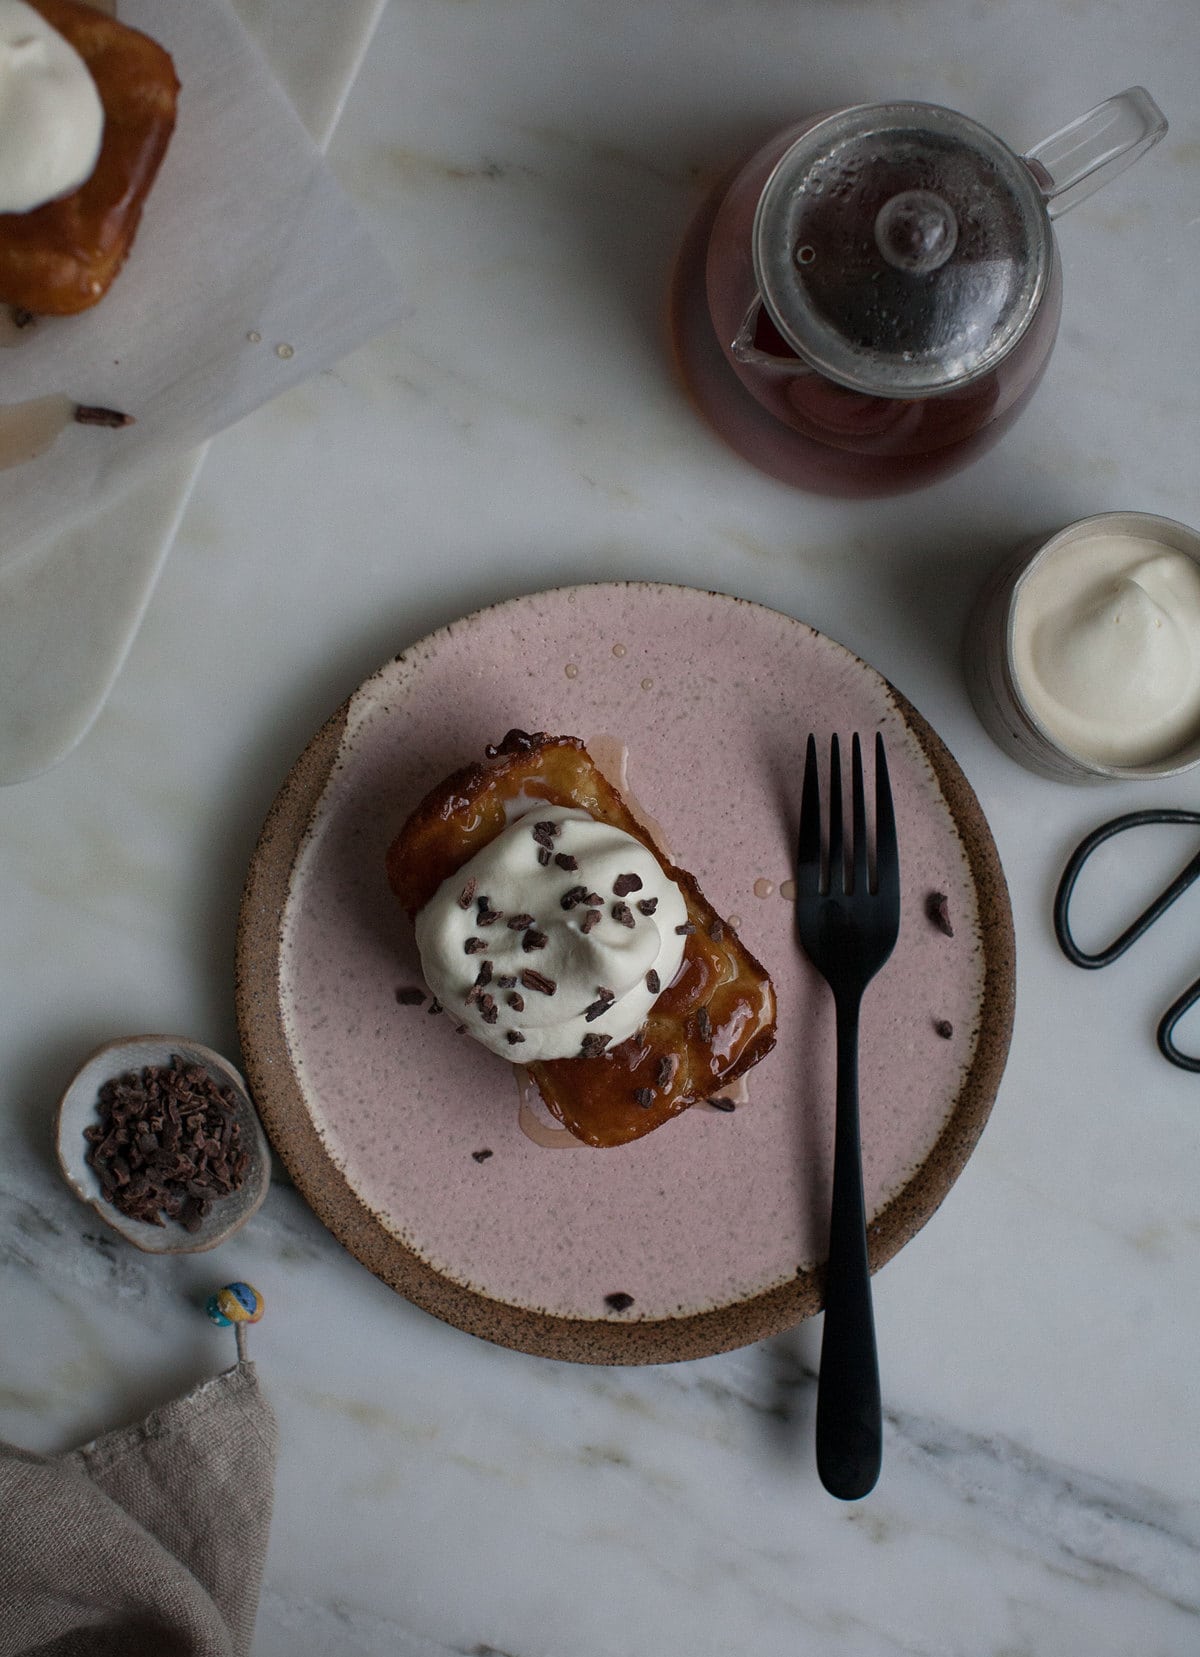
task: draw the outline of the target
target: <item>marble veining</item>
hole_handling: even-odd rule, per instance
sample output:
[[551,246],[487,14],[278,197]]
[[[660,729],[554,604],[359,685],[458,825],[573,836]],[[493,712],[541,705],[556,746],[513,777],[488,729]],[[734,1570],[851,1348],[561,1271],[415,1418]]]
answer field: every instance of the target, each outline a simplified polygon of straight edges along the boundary
[[[414,1495],[448,1479],[466,1501],[498,1492],[538,1529],[543,1503],[570,1502],[572,1535],[599,1548],[620,1581],[624,1525],[634,1513],[648,1535],[679,1526],[695,1549],[729,1554],[728,1592],[771,1593],[774,1573],[799,1571],[804,1557],[795,1503],[811,1523],[822,1510],[812,1483],[810,1444],[817,1346],[815,1326],[722,1358],[645,1370],[584,1371],[483,1347],[409,1310],[346,1261],[330,1312],[349,1335],[370,1305],[387,1349],[409,1348],[402,1388],[367,1384],[356,1361],[345,1375],[307,1346],[308,1332],[292,1327],[254,1332],[277,1409],[296,1443],[314,1445],[318,1433],[341,1466],[336,1480],[371,1534],[402,1531]],[[1098,1476],[987,1427],[923,1412],[911,1401],[891,1400],[885,1414],[885,1484],[864,1507],[829,1514],[874,1552],[902,1548],[930,1560],[941,1547],[979,1571],[984,1554],[1023,1580],[1032,1576],[1052,1601],[1056,1582],[1128,1596],[1182,1630],[1196,1617],[1200,1510],[1128,1481]],[[46,1416],[46,1387],[84,1427],[98,1379],[120,1391],[122,1368],[103,1331],[131,1313],[164,1344],[176,1338],[191,1309],[162,1268],[94,1231],[85,1212],[47,1180],[22,1172],[21,1189],[0,1192],[0,1255],[34,1284],[52,1312],[70,1309],[66,1337],[75,1347],[84,1328],[93,1356],[84,1374],[60,1364],[0,1392],[0,1406],[13,1421]],[[263,1651],[283,1650],[300,1626],[350,1652],[459,1652],[480,1647],[432,1638],[401,1615],[383,1612],[373,1580],[339,1597],[269,1588],[262,1607]],[[328,1260],[320,1229],[292,1192],[278,1188],[243,1241],[237,1268],[267,1285],[295,1278],[274,1310],[295,1321],[299,1284]],[[425,1347],[447,1343],[485,1361],[474,1381],[470,1365],[442,1403]],[[870,1617],[854,1622],[842,1650],[868,1627],[879,1652],[938,1649],[892,1640]],[[807,1603],[802,1622],[816,1638],[839,1639],[833,1622]],[[276,1536],[309,1529],[302,1511],[281,1512]],[[666,1580],[697,1582],[673,1548]],[[1090,1651],[1123,1649],[1097,1626]],[[800,1612],[787,1592],[775,1606],[784,1619]],[[74,1296],[105,1307],[103,1320],[91,1319]],[[376,1351],[376,1375],[387,1374],[387,1351]],[[598,1651],[638,1650],[618,1640]],[[1023,1649],[982,1643],[963,1650]]]
[[[84,742],[56,768],[0,791],[0,1313],[0,1433],[35,1450],[59,1451],[136,1417],[234,1362],[233,1338],[204,1319],[202,1302],[222,1281],[252,1281],[267,1303],[249,1345],[281,1423],[277,1501],[253,1657],[1192,1657],[1200,1646],[1198,1081],[1166,1066],[1152,1048],[1157,1014],[1195,973],[1195,911],[1182,906],[1118,968],[1079,974],[1056,953],[1047,912],[1062,861],[1084,833],[1120,810],[1189,803],[1189,784],[1071,790],[1025,773],[992,745],[971,713],[958,658],[967,611],[989,571],[1021,544],[1092,512],[1140,509],[1195,523],[1194,440],[1200,425],[1200,310],[1192,302],[1200,144],[1193,7],[1184,0],[815,4],[537,0],[390,2],[383,11],[331,149],[331,161],[399,276],[406,311],[389,333],[216,439],[109,700]],[[55,1173],[52,1106],[78,1061],[102,1040],[147,1029],[185,1032],[237,1061],[231,948],[242,877],[279,782],[321,721],[376,667],[440,626],[496,600],[583,581],[628,578],[712,587],[785,610],[858,652],[914,702],[948,744],[983,804],[1007,874],[1018,940],[1017,1020],[1007,1069],[983,1138],[939,1211],[875,1279],[886,1419],[883,1478],[863,1504],[835,1505],[817,1483],[812,1445],[820,1319],[739,1352],[672,1367],[580,1369],[477,1342],[408,1305],[347,1255],[282,1179],[248,1227],[210,1256],[148,1260],[105,1234]],[[1172,123],[1159,149],[1060,222],[1065,326],[1039,393],[1005,441],[969,471],[913,496],[858,503],[797,495],[749,469],[713,437],[678,387],[666,338],[664,292],[678,240],[711,181],[767,133],[809,109],[894,94],[948,102],[1024,146],[1131,82],[1144,82]],[[291,89],[340,48],[331,8],[291,0],[242,0]],[[21,639],[22,662],[59,647],[64,708],[90,632],[61,577],[62,627]],[[116,573],[98,552],[79,591],[115,602]]]

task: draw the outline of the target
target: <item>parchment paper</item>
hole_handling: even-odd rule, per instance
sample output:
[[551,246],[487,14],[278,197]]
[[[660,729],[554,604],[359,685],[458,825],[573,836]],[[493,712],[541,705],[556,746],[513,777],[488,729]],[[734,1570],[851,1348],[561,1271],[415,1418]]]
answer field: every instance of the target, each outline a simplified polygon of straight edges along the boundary
[[53,392],[134,415],[136,424],[119,431],[72,425],[38,458],[0,473],[0,563],[116,496],[165,454],[195,445],[329,364],[398,318],[403,308],[400,287],[227,0],[120,0],[121,20],[150,34],[171,52],[182,87],[177,129],[149,199],[130,259],[101,303],[76,318],[39,320],[30,341],[0,353],[0,403],[12,404]]

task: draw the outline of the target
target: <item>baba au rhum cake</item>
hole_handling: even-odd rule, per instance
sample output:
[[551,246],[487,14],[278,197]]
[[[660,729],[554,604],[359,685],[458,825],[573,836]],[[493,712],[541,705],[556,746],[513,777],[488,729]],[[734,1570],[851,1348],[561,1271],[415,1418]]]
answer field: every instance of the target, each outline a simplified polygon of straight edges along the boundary
[[616,1146],[640,1137],[697,1102],[718,1094],[768,1053],[775,1041],[775,999],[770,979],[727,922],[717,915],[690,874],[666,861],[578,738],[511,731],[484,759],[450,775],[421,802],[388,848],[388,883],[413,919],[427,985],[444,1007],[493,1053],[527,1067],[549,1109],[577,1138],[593,1146]]
[[[169,53],[147,36],[77,0],[7,0],[1,19],[9,25],[3,40],[0,115],[5,116],[4,145],[11,151],[22,139],[39,152],[36,162],[58,143],[66,118],[95,127],[94,99],[98,96],[102,117],[94,163],[79,183],[21,210],[0,211],[0,301],[33,314],[74,315],[102,299],[129,254],[145,202],[174,131],[179,85]],[[59,36],[72,51],[64,54]]]

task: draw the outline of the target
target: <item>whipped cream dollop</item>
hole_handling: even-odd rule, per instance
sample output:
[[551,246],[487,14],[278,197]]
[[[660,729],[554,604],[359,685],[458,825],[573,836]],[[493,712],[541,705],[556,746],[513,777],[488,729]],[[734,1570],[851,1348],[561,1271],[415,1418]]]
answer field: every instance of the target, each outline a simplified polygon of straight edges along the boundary
[[1055,548],[1027,580],[1019,597],[1014,620],[1014,662],[1020,687],[1032,711],[1053,736],[1080,757],[1115,766],[1149,765],[1173,755],[1200,734],[1200,567],[1184,553],[1140,536],[1105,534]]
[[104,113],[96,85],[84,61],[66,39],[23,0],[0,0],[0,212],[26,212],[72,191],[91,175],[99,155],[104,127]]
[[443,1007],[494,1053],[518,1064],[599,1053],[634,1034],[681,965],[689,922],[684,896],[646,844],[580,810],[534,803],[442,885],[416,917],[415,932],[426,983]]

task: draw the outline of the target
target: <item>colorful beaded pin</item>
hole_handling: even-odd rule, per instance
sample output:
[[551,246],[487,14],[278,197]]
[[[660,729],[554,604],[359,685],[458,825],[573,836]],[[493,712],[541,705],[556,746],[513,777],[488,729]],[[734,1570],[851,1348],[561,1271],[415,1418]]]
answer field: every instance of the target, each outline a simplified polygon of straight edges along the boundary
[[258,1322],[263,1315],[264,1305],[262,1297],[253,1286],[242,1282],[235,1282],[224,1286],[209,1297],[206,1306],[207,1317],[220,1327],[235,1327],[239,1359],[244,1360],[246,1353],[245,1326]]

